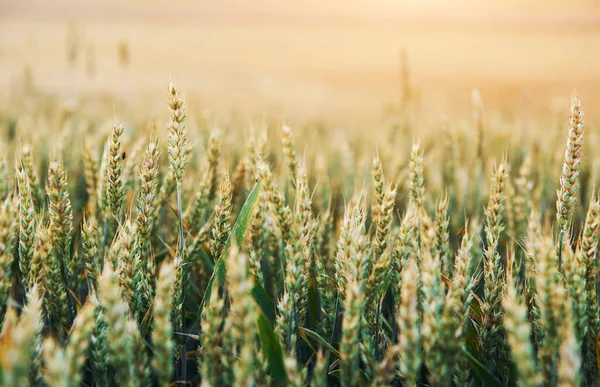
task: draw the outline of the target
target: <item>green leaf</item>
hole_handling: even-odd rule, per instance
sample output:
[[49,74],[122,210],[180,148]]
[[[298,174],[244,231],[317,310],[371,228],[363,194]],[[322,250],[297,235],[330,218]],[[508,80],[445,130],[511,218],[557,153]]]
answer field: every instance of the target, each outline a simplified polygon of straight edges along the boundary
[[596,341],[596,346],[595,350],[597,359],[597,364],[600,370],[600,341]]
[[206,268],[207,272],[211,272],[214,271],[214,266],[213,259],[210,254],[206,249],[205,246],[200,246],[199,250],[198,248],[198,253],[200,257],[202,262]]
[[463,347],[462,350],[467,358],[472,369],[479,377],[484,386],[489,387],[502,387],[503,385],[498,379],[477,360],[467,349]]
[[259,308],[261,312],[267,319],[271,325],[274,324],[276,318],[275,313],[275,309],[274,304],[263,287],[259,282],[255,280],[253,290],[252,288],[251,294],[254,300]]
[[210,300],[213,284],[216,278],[218,288],[222,286],[225,280],[226,271],[225,258],[227,255],[232,242],[232,238],[236,237],[236,242],[238,246],[242,244],[246,232],[249,226],[254,210],[254,208],[258,200],[260,191],[260,182],[257,182],[250,193],[240,212],[231,232],[230,233],[222,252],[215,265],[213,273],[209,281],[201,304],[199,310],[198,315],[200,315],[204,305]]
[[[258,201],[260,190],[260,182],[256,182],[256,183],[245,202],[240,212],[222,252],[220,259],[227,255],[226,254],[231,244],[231,238],[236,235],[236,243],[239,247],[244,239],[245,234],[250,225],[250,221],[254,213],[254,207]],[[221,281],[218,285],[222,285]]]
[[258,321],[258,331],[263,355],[267,360],[269,365],[270,375],[273,380],[273,385],[282,386],[286,384],[287,377],[284,362],[282,348],[278,337],[275,333],[272,326],[267,319],[264,314],[259,314]]
[[306,328],[301,327],[299,328],[300,334],[307,343],[309,338],[319,343],[326,348],[332,352],[335,356],[339,358],[340,354],[338,350],[333,347],[333,346],[317,333]]

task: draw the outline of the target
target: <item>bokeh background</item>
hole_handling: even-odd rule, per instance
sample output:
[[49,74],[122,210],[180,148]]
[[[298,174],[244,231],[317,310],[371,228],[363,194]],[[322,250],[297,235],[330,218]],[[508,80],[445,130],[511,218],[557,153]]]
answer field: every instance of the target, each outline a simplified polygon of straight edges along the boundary
[[410,98],[417,108],[434,116],[468,113],[471,89],[480,89],[486,108],[511,117],[550,116],[557,111],[565,112],[572,89],[576,89],[587,106],[586,115],[597,116],[600,85],[600,2],[576,0],[387,0],[277,1],[273,0],[170,1],[0,1],[0,102],[4,107],[16,102],[23,89],[46,93],[73,104],[85,101],[89,105],[109,101],[120,111],[122,104],[148,110],[165,107],[166,84],[173,77],[193,105],[217,115],[236,114],[248,116],[277,115],[295,119],[330,121],[350,126],[372,122],[394,110],[403,98]]

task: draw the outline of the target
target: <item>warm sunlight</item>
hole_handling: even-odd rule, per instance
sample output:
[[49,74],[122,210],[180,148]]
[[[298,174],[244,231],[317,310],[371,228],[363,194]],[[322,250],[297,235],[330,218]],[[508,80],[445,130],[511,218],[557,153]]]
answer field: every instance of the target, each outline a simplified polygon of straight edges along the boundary
[[425,387],[598,387],[600,378],[600,282],[598,254],[600,228],[600,0],[0,0],[0,386],[67,387]]
[[[599,34],[600,7],[595,1],[506,1],[446,0],[412,1],[408,0],[332,1],[324,7],[322,1],[286,2],[270,0],[241,1],[228,0],[220,2],[126,2],[106,1],[101,3],[60,1],[50,4],[41,1],[5,2],[0,17],[0,58],[5,76],[0,77],[0,88],[5,91],[26,65],[36,84],[46,90],[66,95],[74,89],[87,93],[115,93],[132,101],[150,97],[162,88],[161,74],[165,71],[189,78],[187,90],[209,100],[213,108],[223,110],[240,104],[250,111],[261,106],[290,113],[298,111],[336,119],[352,114],[360,118],[374,118],[382,106],[397,98],[399,53],[405,49],[411,69],[411,76],[422,91],[437,96],[429,101],[440,107],[447,106],[457,93],[463,94],[476,85],[483,89],[500,87],[503,93],[518,93],[527,87],[540,105],[551,106],[554,102],[548,91],[568,91],[574,82],[585,95],[599,84],[600,52],[584,47],[596,47]],[[75,69],[79,80],[75,83],[64,82],[67,32],[81,49]],[[120,67],[116,55],[121,44],[127,45],[130,58],[127,69]],[[172,60],[186,47],[194,47],[184,61]],[[489,103],[497,103],[494,95]]]

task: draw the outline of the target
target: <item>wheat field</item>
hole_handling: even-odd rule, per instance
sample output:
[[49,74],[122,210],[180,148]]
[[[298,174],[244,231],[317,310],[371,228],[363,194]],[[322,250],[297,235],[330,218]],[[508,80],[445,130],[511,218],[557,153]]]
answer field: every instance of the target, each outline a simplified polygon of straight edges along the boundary
[[[301,102],[281,97],[292,113],[272,110],[216,80],[243,66],[228,52],[220,58],[230,66],[224,69],[202,68],[228,103],[213,111],[206,110],[195,92],[208,84],[170,70],[159,63],[162,74],[101,72],[108,59],[97,60],[101,81],[65,93],[55,76],[62,67],[53,55],[43,64],[31,48],[31,67],[9,57],[2,73],[14,72],[6,98],[0,98],[0,386],[526,386],[598,386],[600,378],[600,322],[598,260],[600,156],[596,150],[600,137],[595,113],[593,55],[564,74],[549,64],[543,77],[557,76],[531,95],[502,89],[502,79],[482,81],[486,93],[468,87],[477,77],[456,79],[458,87],[446,96],[453,103],[439,104],[429,87],[410,76],[416,68],[409,64],[411,50],[400,50],[399,80],[390,92],[386,108],[379,99],[354,114],[349,111],[382,90],[356,87],[368,77],[350,76],[352,82],[326,97],[300,79],[277,84],[276,100],[295,85],[303,85]],[[78,31],[67,29],[66,64],[77,82]],[[6,22],[0,16],[0,31],[42,28],[34,22]],[[127,68],[131,52],[124,42],[113,61]],[[563,42],[579,41],[583,47],[594,40],[595,32],[584,38],[574,33]],[[318,105],[330,119],[317,119],[306,111]],[[548,108],[546,101],[527,103],[548,93],[559,102]],[[28,44],[2,44],[12,56]],[[366,93],[362,97],[342,97],[350,87]],[[66,32],[48,28],[49,40]],[[100,90],[106,76],[113,94]],[[558,58],[566,53],[554,52],[546,58]],[[140,90],[126,96],[135,83]],[[582,94],[571,88],[582,83]],[[374,58],[361,59],[373,67]]]
[[593,152],[594,133],[585,133],[583,104],[573,93],[568,121],[552,135],[529,137],[505,127],[486,127],[481,96],[473,91],[473,120],[465,131],[446,123],[444,131],[413,139],[402,115],[384,134],[386,146],[375,146],[374,138],[307,127],[302,142],[288,125],[266,121],[249,131],[208,129],[196,123],[189,126],[184,96],[172,82],[167,89],[167,126],[150,120],[145,131],[115,119],[97,126],[72,114],[45,112],[7,122],[3,138],[0,228],[2,325],[0,366],[3,385],[162,385],[177,384],[228,385],[593,385],[598,381],[598,338],[597,253],[600,204],[596,191],[600,162]]

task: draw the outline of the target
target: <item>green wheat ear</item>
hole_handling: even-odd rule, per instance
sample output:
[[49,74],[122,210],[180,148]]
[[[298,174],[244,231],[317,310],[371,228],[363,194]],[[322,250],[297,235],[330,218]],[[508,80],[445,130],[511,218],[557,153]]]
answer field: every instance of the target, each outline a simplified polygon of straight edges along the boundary
[[184,121],[186,117],[186,103],[180,95],[179,90],[171,81],[168,90],[168,96],[169,118],[167,125],[168,135],[168,153],[170,165],[169,168],[170,172],[175,178],[177,185],[181,185],[185,169],[188,162],[189,146],[187,129]]
[[122,137],[124,129],[122,123],[115,122],[108,140],[107,147],[107,165],[104,185],[106,201],[109,211],[107,215],[113,220],[120,220],[120,216],[122,211],[125,196],[123,178],[123,154]]
[[20,168],[16,170],[19,193],[19,246],[18,250],[19,254],[19,267],[21,275],[25,282],[28,288],[28,280],[30,277],[30,269],[34,254],[35,242],[35,212],[28,174],[24,168]]
[[569,123],[569,130],[560,180],[560,186],[557,192],[557,221],[561,232],[566,231],[572,218],[574,207],[576,200],[576,194],[579,188],[579,181],[581,158],[581,152],[583,144],[584,126],[584,111],[578,96],[574,92],[571,102],[571,113]]

